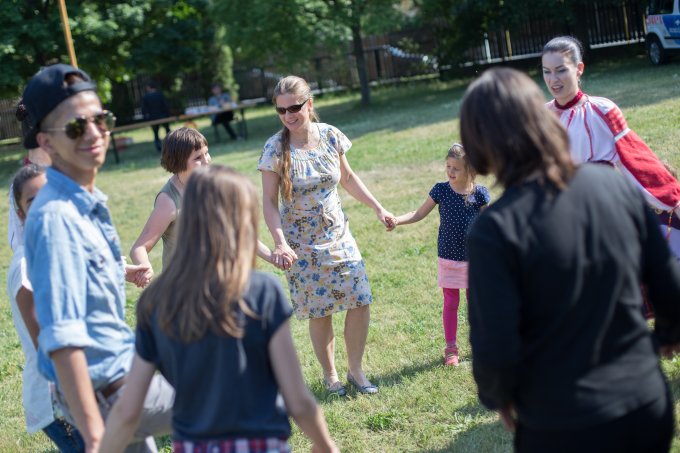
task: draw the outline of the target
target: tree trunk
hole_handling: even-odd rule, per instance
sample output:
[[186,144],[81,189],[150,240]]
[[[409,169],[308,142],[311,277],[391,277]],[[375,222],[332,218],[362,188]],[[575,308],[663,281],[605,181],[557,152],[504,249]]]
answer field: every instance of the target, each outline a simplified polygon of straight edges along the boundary
[[351,28],[353,40],[353,48],[360,85],[361,93],[361,102],[364,107],[370,105],[370,88],[366,68],[366,64],[363,46],[363,42],[360,25],[358,21]]

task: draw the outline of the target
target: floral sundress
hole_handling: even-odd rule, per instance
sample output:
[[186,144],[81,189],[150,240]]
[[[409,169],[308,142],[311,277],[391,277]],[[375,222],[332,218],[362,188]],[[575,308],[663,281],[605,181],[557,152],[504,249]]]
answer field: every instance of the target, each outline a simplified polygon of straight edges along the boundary
[[[324,123],[312,123],[319,129],[321,140],[315,149],[299,150],[291,146],[292,201],[281,200],[280,212],[283,232],[287,242],[299,257],[287,272],[287,276],[293,307],[297,319],[320,318],[337,312],[370,304],[373,300],[370,286],[360,252],[349,228],[349,222],[342,209],[337,187],[340,177],[340,155],[346,153],[352,145],[349,139],[335,127]],[[281,134],[277,133],[267,141],[258,164],[258,170],[279,172],[279,163],[282,155]]]

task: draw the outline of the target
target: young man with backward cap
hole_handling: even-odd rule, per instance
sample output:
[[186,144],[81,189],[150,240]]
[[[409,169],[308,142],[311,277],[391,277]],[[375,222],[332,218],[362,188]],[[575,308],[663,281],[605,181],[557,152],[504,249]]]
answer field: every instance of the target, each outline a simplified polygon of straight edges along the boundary
[[[23,139],[27,148],[41,147],[52,157],[52,167],[47,170],[48,181],[33,202],[26,222],[25,243],[29,277],[33,284],[37,319],[40,326],[38,367],[41,373],[56,384],[66,417],[74,422],[84,438],[88,452],[97,452],[104,430],[104,419],[125,384],[134,353],[134,334],[126,323],[124,314],[125,298],[124,278],[140,286],[145,267],[125,265],[121,255],[119,239],[106,204],[107,197],[95,187],[95,177],[105,158],[115,117],[103,109],[93,81],[85,72],[68,65],[58,64],[43,69],[31,78],[24,92],[23,99],[30,129]],[[161,376],[156,375],[145,400],[138,432],[126,452],[157,452],[153,436],[170,432],[174,391]]]

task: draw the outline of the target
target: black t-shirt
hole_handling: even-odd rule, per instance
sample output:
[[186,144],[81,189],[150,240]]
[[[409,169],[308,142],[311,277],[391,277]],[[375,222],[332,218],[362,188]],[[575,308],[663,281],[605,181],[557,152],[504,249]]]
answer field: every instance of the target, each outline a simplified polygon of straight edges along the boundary
[[613,420],[665,395],[665,386],[653,337],[642,315],[641,283],[645,284],[657,315],[656,334],[663,345],[680,342],[680,271],[652,213],[647,209],[641,194],[612,168],[584,164],[578,171],[566,189],[551,196],[535,182],[508,188],[500,199],[479,215],[469,234],[469,314],[474,376],[478,384],[480,400],[492,410],[514,404],[521,423],[538,430],[577,429]]
[[275,332],[290,316],[292,311],[279,282],[272,275],[254,271],[244,299],[259,319],[244,315],[245,328],[243,339],[209,333],[203,338],[190,344],[170,339],[160,330],[154,315],[148,328],[137,328],[136,349],[140,357],[156,366],[176,391],[173,413],[173,438],[183,440],[205,440],[235,438],[289,437],[290,426],[282,398],[279,394],[268,350],[268,344]]
[[145,118],[150,120],[168,117],[170,114],[165,98],[162,92],[158,91],[153,91],[145,94],[142,99],[142,112]]
[[429,194],[433,201],[438,204],[440,216],[440,223],[438,237],[438,257],[456,261],[467,261],[466,244],[467,234],[471,225],[478,215],[482,207],[489,204],[490,196],[487,188],[480,185],[475,185],[472,192],[468,196],[455,192],[448,182],[441,182],[434,185]]

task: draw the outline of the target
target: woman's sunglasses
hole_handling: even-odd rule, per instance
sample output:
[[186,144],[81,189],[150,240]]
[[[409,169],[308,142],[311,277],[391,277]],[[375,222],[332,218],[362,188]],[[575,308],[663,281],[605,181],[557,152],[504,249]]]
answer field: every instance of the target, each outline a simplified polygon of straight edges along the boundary
[[310,99],[306,99],[303,103],[294,105],[287,107],[280,107],[276,106],[275,108],[278,114],[283,115],[287,112],[292,113],[298,113],[302,108],[309,100]]
[[103,111],[89,118],[83,117],[74,118],[61,128],[51,128],[43,129],[43,131],[50,132],[63,131],[69,138],[74,140],[82,137],[85,133],[89,122],[92,121],[101,132],[110,132],[115,125],[116,118],[112,112],[108,111]]

